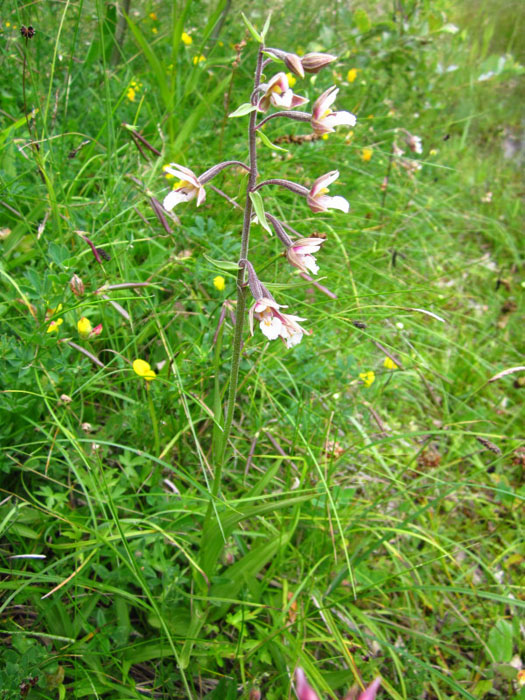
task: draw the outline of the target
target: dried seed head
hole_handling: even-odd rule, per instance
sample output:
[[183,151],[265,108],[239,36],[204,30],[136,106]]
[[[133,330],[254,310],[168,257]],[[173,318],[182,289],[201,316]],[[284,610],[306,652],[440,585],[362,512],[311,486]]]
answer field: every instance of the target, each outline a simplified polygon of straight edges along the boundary
[[23,25],[22,24],[20,31],[22,36],[27,39],[32,39],[35,34],[35,29],[30,25],[27,27]]

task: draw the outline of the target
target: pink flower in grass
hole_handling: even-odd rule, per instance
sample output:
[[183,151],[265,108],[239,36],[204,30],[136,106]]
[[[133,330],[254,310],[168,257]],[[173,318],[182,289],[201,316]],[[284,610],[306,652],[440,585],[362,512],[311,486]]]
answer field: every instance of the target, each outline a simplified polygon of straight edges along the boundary
[[[305,676],[304,672],[301,668],[297,668],[295,673],[296,691],[298,700],[321,700],[308,683]],[[381,682],[381,678],[378,677],[372,682],[370,686],[366,689],[358,696],[357,700],[375,700],[377,692],[379,689]]]
[[309,237],[311,238],[302,238],[295,241],[287,248],[286,255],[289,262],[302,271],[306,273],[309,271],[316,275],[319,269],[314,254],[318,252],[325,239],[321,238]]
[[333,112],[331,108],[336,99],[339,90],[336,86],[332,86],[321,95],[316,101],[313,106],[311,122],[314,133],[321,135],[334,132],[336,126],[343,125],[353,127],[356,123],[356,117],[351,112],[344,111]]
[[204,187],[193,171],[183,166],[174,163],[164,166],[164,172],[180,179],[176,184],[173,190],[164,198],[163,205],[166,210],[170,211],[177,205],[182,202],[187,202],[197,197],[197,206],[199,206],[204,202],[206,195]]
[[270,341],[280,337],[285,341],[288,348],[295,346],[301,341],[303,334],[309,334],[312,332],[306,330],[300,326],[298,322],[306,319],[294,315],[286,314],[280,311],[280,308],[286,308],[279,304],[274,300],[267,297],[261,297],[254,303],[249,312],[250,326],[251,335],[253,332],[254,318],[258,321],[262,332]]
[[294,94],[289,85],[287,76],[284,72],[280,72],[271,78],[269,82],[260,86],[262,94],[258,101],[257,106],[258,111],[265,112],[269,109],[272,104],[275,107],[287,110],[292,109],[308,102],[308,99]]
[[345,213],[348,213],[350,206],[347,200],[340,196],[331,197],[327,196],[328,186],[337,180],[339,176],[339,171],[335,170],[328,173],[316,179],[312,187],[307,195],[307,204],[314,213],[327,211],[332,208],[341,210]]

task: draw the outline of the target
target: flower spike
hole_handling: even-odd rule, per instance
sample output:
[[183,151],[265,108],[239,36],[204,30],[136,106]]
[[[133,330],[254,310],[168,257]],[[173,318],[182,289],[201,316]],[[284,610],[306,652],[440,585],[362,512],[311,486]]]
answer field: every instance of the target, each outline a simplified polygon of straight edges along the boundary
[[335,131],[335,126],[344,125],[353,127],[356,123],[356,117],[352,113],[345,111],[334,112],[330,109],[336,99],[339,90],[336,86],[332,86],[319,97],[314,104],[312,112],[311,123],[314,133],[320,135],[330,133]]
[[339,176],[339,171],[335,170],[319,177],[315,181],[307,196],[307,204],[314,213],[320,212],[324,212],[332,208],[338,209],[348,214],[350,206],[347,200],[340,196],[331,197],[327,196],[328,186],[337,180]]

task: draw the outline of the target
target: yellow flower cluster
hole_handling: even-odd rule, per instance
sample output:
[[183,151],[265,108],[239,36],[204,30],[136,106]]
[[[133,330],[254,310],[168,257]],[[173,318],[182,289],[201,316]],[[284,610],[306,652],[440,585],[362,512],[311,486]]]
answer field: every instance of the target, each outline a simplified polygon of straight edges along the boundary
[[152,370],[150,364],[145,361],[140,359],[134,360],[132,365],[134,370],[137,375],[143,378],[148,382],[153,380],[156,376],[155,370]]
[[364,382],[365,387],[369,387],[374,383],[375,379],[375,375],[374,371],[366,371],[368,372],[363,372],[359,374],[359,378]]
[[363,147],[361,154],[361,158],[364,162],[368,162],[371,160],[373,153],[373,149],[366,147],[364,149]]
[[142,86],[142,83],[138,83],[138,82],[134,80],[130,82],[130,84],[126,93],[126,98],[127,96],[128,100],[132,102],[135,101],[136,94],[138,93]]

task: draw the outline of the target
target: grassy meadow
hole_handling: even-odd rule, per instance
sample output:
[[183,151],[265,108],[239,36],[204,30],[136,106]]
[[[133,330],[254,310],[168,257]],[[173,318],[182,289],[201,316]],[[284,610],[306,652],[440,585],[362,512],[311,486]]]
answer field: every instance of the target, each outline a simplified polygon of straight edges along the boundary
[[[270,700],[295,699],[294,670],[301,666],[319,698],[355,700],[377,675],[383,680],[376,700],[525,699],[523,503],[525,499],[523,202],[524,194],[525,9],[520,2],[425,0],[346,2],[188,0],[111,3],[88,0],[23,4],[7,0],[0,4],[0,445],[0,700],[43,698]],[[310,330],[294,348],[264,336],[256,320],[252,336],[245,318],[235,403],[229,402],[239,259],[248,177],[239,165],[222,170],[208,186],[201,207],[193,199],[168,212],[161,204],[174,185],[163,167],[174,162],[201,174],[222,160],[249,162],[248,114],[234,119],[227,116],[250,100],[261,32],[271,9],[266,45],[297,54],[327,52],[339,57],[316,74],[294,75],[282,61],[263,66],[264,81],[283,70],[294,92],[309,99],[305,111],[332,85],[338,86],[337,108],[356,114],[357,123],[317,137],[308,122],[273,118],[257,133],[259,180],[281,178],[311,188],[318,176],[339,170],[329,196],[345,196],[351,211],[312,212],[304,198],[279,186],[260,189],[264,209],[304,236],[324,238],[316,277],[291,266],[260,211],[251,228],[249,260],[269,292]]]

